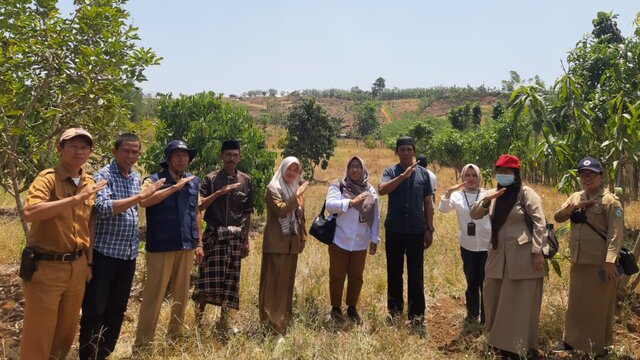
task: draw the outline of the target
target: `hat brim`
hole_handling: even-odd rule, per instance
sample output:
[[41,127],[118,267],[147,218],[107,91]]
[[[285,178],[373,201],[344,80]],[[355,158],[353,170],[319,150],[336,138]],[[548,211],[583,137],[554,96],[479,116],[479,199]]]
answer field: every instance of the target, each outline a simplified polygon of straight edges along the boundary
[[168,155],[170,156],[165,156],[165,158],[158,164],[163,168],[167,168],[168,166],[168,160],[173,151],[180,150],[186,150],[188,154],[189,159],[189,163],[191,163],[193,159],[194,159],[198,152],[198,150],[196,149],[175,149]]
[[586,170],[591,171],[597,173],[601,173],[603,172],[602,169],[598,169],[593,167],[586,166],[588,167],[583,167],[575,170],[577,171],[577,172]]

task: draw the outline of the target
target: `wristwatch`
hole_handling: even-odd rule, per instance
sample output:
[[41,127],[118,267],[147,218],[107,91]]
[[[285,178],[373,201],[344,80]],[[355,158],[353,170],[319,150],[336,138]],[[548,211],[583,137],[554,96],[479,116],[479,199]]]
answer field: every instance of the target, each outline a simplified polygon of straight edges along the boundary
[[430,231],[432,233],[436,232],[435,231],[435,227],[431,226],[427,226],[426,229],[426,231]]

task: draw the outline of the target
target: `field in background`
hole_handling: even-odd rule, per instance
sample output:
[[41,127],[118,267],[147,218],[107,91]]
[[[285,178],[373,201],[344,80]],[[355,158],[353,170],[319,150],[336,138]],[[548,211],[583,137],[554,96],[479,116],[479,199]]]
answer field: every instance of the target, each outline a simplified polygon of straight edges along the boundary
[[[436,232],[433,246],[425,252],[425,294],[427,298],[427,336],[421,339],[403,325],[392,327],[386,325],[386,278],[384,248],[384,231],[381,231],[382,245],[375,256],[368,256],[363,289],[359,306],[365,325],[339,327],[329,321],[328,270],[328,255],[326,246],[312,238],[308,238],[307,247],[299,258],[294,299],[295,320],[283,343],[277,345],[275,337],[265,336],[259,324],[257,308],[263,221],[265,216],[254,216],[251,237],[251,254],[242,264],[241,291],[241,308],[230,323],[240,331],[226,340],[210,329],[218,316],[217,309],[208,306],[205,318],[205,328],[200,331],[194,327],[192,304],[187,310],[185,338],[171,343],[164,338],[169,315],[168,306],[163,307],[154,345],[142,358],[191,359],[294,359],[328,358],[337,359],[386,358],[391,359],[460,359],[493,358],[486,353],[484,338],[479,328],[462,328],[462,321],[465,316],[464,299],[465,284],[459,252],[455,214],[435,213]],[[316,169],[316,179],[306,194],[306,214],[308,224],[320,209],[330,181],[343,176],[347,159],[356,154],[363,158],[369,170],[372,184],[377,185],[383,169],[396,162],[393,152],[385,148],[369,150],[355,140],[339,140],[335,156],[326,170]],[[567,278],[550,274],[545,283],[539,338],[541,348],[548,349],[561,339],[567,296]],[[640,323],[637,304],[620,303],[615,326],[615,355],[640,358]],[[113,358],[130,358],[144,275],[144,256],[141,255],[132,296],[120,339]],[[0,259],[4,264],[17,262],[22,236],[21,229],[15,218],[1,216],[0,221]],[[0,357],[14,357],[16,350],[16,329],[21,323],[0,323],[1,334]],[[551,220],[553,211],[567,198],[547,187],[532,186],[542,198],[547,218]],[[437,203],[443,190],[455,183],[453,168],[438,168]],[[627,226],[639,228],[638,202],[626,207]],[[2,266],[3,287],[9,278],[14,288],[17,283],[14,266]],[[10,310],[5,302],[0,305],[2,313],[21,311],[19,301]],[[381,197],[381,217],[385,217],[387,198]],[[11,199],[0,197],[1,206],[11,206]],[[568,272],[567,261],[562,261],[563,274]],[[6,330],[2,326],[11,326],[15,331]],[[562,251],[566,251],[566,243],[562,243]]]

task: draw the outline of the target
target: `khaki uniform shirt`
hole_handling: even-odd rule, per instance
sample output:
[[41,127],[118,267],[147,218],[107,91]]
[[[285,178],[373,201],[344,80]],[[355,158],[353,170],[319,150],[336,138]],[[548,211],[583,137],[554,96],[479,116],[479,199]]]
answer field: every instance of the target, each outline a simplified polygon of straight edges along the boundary
[[[485,267],[485,277],[499,279],[530,279],[544,277],[544,269],[537,270],[533,269],[533,261],[532,254],[543,254],[543,249],[547,244],[546,236],[547,236],[546,222],[543,211],[541,198],[533,189],[527,186],[522,186],[525,204],[521,204],[518,199],[507,216],[507,220],[498,232],[498,247],[494,249],[490,246]],[[477,201],[470,207],[470,218],[479,219],[489,214],[493,216],[495,204],[493,200],[488,208],[484,208],[481,201]],[[525,211],[533,222],[533,233],[530,233],[525,220]],[[497,190],[493,189],[487,192],[487,197]]]
[[[39,252],[69,252],[89,248],[90,240],[89,222],[95,199],[94,195],[80,203],[76,204],[52,217],[44,220],[32,221],[27,240],[27,245],[34,248]],[[45,202],[60,200],[75,195],[84,188],[95,184],[93,178],[84,171],[81,171],[80,180],[77,186],[62,165],[58,164],[55,168],[45,170],[39,173],[30,186],[25,203],[25,207]]]
[[[585,223],[571,223],[570,238],[569,244],[572,263],[588,265],[600,265],[606,262],[614,264],[623,243],[624,219],[622,206],[617,198],[607,190],[601,189],[596,196],[594,205],[586,208],[586,215],[589,223],[596,228],[598,232],[606,236],[606,240]],[[563,222],[570,219],[571,214],[564,210],[570,204],[576,204],[581,201],[589,200],[585,191],[580,191],[572,194],[555,213],[554,217],[557,222]]]
[[301,211],[301,221],[300,228],[297,234],[284,235],[280,224],[279,219],[294,211],[298,206],[297,197],[293,196],[286,202],[277,194],[267,188],[265,196],[265,202],[267,210],[267,217],[263,237],[263,245],[262,249],[263,253],[282,254],[298,254],[302,252],[307,235],[304,215],[304,211]]

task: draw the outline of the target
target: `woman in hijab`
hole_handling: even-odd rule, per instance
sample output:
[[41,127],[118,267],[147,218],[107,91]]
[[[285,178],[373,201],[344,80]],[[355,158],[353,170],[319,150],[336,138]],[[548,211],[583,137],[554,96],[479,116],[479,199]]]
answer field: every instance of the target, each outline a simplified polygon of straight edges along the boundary
[[336,229],[333,242],[329,247],[329,270],[330,282],[329,286],[332,309],[331,316],[338,323],[344,322],[341,306],[344,283],[348,276],[348,282],[346,295],[347,315],[355,324],[361,324],[362,320],[357,310],[357,303],[363,283],[363,274],[365,265],[367,248],[372,256],[376,253],[379,240],[379,214],[378,197],[375,190],[368,182],[369,175],[363,160],[355,155],[348,162],[344,177],[331,183],[326,199],[326,210],[332,214],[337,214]]
[[596,356],[605,355],[607,347],[613,344],[613,328],[618,278],[616,263],[620,249],[623,244],[624,222],[623,209],[617,197],[604,186],[603,177],[603,167],[600,161],[592,157],[585,157],[578,163],[577,172],[583,190],[573,193],[553,215],[557,222],[571,221],[569,246],[571,263],[569,281],[568,305],[565,318],[564,340],[553,350],[558,353],[570,352],[575,349],[583,353]]
[[[491,221],[491,243],[485,268],[484,295],[486,322],[487,341],[503,358],[516,359],[523,357],[537,358],[539,319],[542,297],[544,272],[543,265],[543,249],[546,245],[546,224],[540,197],[529,187],[522,185],[519,159],[511,155],[501,155],[496,164],[496,179],[498,183],[497,189],[489,190],[484,198],[471,206],[470,214],[472,219],[480,219],[489,214]],[[528,229],[525,214],[531,219],[532,229]]]
[[306,236],[304,212],[304,199],[303,195],[308,185],[307,181],[301,182],[301,164],[297,158],[291,156],[285,158],[267,188],[265,198],[267,213],[267,219],[264,231],[260,282],[259,289],[259,307],[260,319],[278,333],[283,335],[292,316],[292,302],[298,254],[302,252],[305,246]]
[[467,286],[465,293],[467,313],[466,322],[470,323],[485,322],[485,314],[482,290],[485,274],[484,270],[491,237],[491,226],[489,217],[485,216],[478,220],[473,220],[470,216],[470,206],[484,198],[487,192],[480,184],[482,183],[481,170],[474,164],[466,164],[461,171],[462,183],[453,186],[445,191],[441,198],[438,209],[442,214],[455,210],[459,226],[458,238]]

